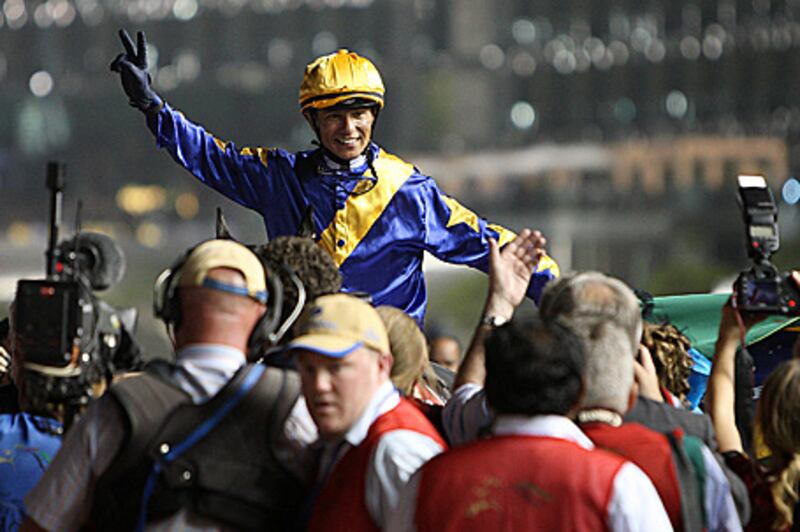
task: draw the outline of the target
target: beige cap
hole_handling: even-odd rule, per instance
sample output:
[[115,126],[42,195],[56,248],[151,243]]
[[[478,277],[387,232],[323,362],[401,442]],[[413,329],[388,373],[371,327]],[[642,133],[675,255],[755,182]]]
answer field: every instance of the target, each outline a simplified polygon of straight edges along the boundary
[[366,302],[348,294],[334,294],[319,297],[308,307],[299,320],[297,336],[288,345],[289,350],[306,350],[334,358],[342,358],[357,348],[363,346],[382,353],[390,353],[389,340],[385,327],[380,317],[374,308]]
[[[262,303],[266,303],[267,299],[266,280],[264,266],[255,253],[241,244],[231,240],[210,240],[200,244],[192,250],[179,272],[178,287],[206,287],[225,291],[252,298]],[[208,278],[208,272],[216,268],[226,268],[238,271],[242,274],[245,280],[245,286],[235,286]]]

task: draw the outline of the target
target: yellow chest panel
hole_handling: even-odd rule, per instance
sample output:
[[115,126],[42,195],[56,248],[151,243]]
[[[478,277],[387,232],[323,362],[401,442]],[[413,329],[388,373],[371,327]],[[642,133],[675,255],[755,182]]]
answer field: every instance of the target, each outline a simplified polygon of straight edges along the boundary
[[[322,233],[320,243],[333,258],[339,267],[351,254],[383,212],[396,193],[414,172],[413,166],[381,150],[373,165],[378,178],[374,187],[366,192],[359,194],[359,188],[368,186],[368,181],[364,180],[356,186],[355,192],[349,196],[343,208],[338,210],[330,224]],[[364,177],[374,177],[369,169]]]

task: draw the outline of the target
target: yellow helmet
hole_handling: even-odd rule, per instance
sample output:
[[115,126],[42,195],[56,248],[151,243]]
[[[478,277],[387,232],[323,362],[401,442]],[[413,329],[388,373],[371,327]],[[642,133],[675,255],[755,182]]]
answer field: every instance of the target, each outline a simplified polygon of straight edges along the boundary
[[379,72],[369,60],[345,49],[341,49],[334,53],[320,57],[307,65],[299,93],[299,102],[302,113],[311,108],[320,109],[331,107],[351,99],[367,100],[375,103],[379,108],[383,108],[385,88]]

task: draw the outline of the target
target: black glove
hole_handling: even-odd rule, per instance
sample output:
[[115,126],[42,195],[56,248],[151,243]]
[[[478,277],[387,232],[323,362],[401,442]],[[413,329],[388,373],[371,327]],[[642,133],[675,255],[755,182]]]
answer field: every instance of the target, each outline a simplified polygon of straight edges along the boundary
[[129,98],[129,104],[145,112],[154,106],[160,106],[162,102],[160,98],[152,89],[150,85],[151,81],[150,75],[146,72],[147,66],[146,39],[142,31],[137,32],[137,38],[136,51],[131,38],[125,29],[120,29],[119,35],[126,52],[119,54],[109,66],[112,71],[120,73],[121,80],[124,91]]

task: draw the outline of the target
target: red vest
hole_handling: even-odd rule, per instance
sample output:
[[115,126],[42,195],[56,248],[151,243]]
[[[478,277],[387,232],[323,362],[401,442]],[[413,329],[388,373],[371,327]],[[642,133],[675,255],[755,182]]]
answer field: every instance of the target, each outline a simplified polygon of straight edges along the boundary
[[673,527],[676,531],[683,530],[681,515],[680,488],[670,443],[666,436],[637,423],[626,423],[616,428],[604,423],[587,423],[579,426],[597,446],[624,457],[640,467],[653,483],[664,505]]
[[423,466],[417,498],[416,522],[417,532],[532,530],[550,531],[568,529],[578,532],[592,532],[608,530],[608,505],[613,494],[614,477],[626,461],[619,456],[600,450],[588,450],[571,441],[551,437],[514,435],[494,437],[457,448],[436,457]]
[[309,532],[364,531],[379,531],[378,527],[369,515],[365,498],[367,470],[373,451],[385,433],[395,430],[411,430],[429,437],[435,441],[445,450],[446,445],[442,438],[420,410],[408,401],[401,398],[398,406],[377,418],[370,427],[367,436],[361,444],[347,451],[334,468],[315,505],[309,526]]

